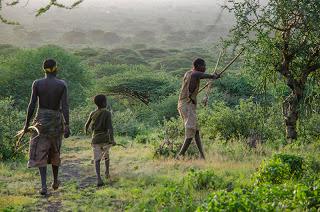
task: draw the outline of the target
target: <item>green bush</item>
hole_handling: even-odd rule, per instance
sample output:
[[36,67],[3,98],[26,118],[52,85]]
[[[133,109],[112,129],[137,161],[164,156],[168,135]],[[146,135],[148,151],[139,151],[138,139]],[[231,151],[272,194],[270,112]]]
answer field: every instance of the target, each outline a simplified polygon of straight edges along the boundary
[[309,143],[320,138],[320,114],[318,113],[314,113],[310,115],[312,116],[306,118],[302,120],[301,119],[298,126],[299,134],[300,134],[299,137],[305,142]]
[[138,134],[139,130],[141,127],[141,123],[139,122],[138,121],[135,114],[129,109],[128,109],[124,111],[118,111],[114,112],[113,117],[113,127],[116,135],[135,137]]
[[223,187],[224,183],[223,179],[219,177],[215,174],[213,170],[209,170],[197,171],[193,169],[192,168],[184,179],[184,183],[188,189],[201,190],[215,190]]
[[14,101],[10,98],[3,98],[1,99],[0,100],[0,131],[0,160],[8,160],[14,158],[16,158],[22,156],[22,153],[23,149],[15,154],[15,146],[17,138],[14,137],[17,133],[21,129],[24,124],[25,118],[24,113],[17,110],[14,106]]
[[223,191],[213,192],[205,203],[197,209],[198,212],[203,211],[282,211],[286,210],[291,211],[291,210],[302,211],[306,210],[315,211],[320,207],[320,202],[319,193],[320,189],[319,184],[319,180],[309,187],[302,184],[292,185],[293,184],[273,185],[264,185],[256,187],[252,189],[240,189],[230,192]]
[[91,104],[87,104],[87,106],[82,106],[74,109],[70,111],[70,126],[72,135],[84,135],[84,127],[87,120],[89,116],[90,112],[94,111],[95,109],[95,105]]
[[[172,118],[168,120],[164,120],[161,133],[159,137],[162,141],[161,144],[157,143],[154,152],[154,156],[157,157],[175,157],[181,148],[183,144],[184,130],[183,121],[182,123],[181,117],[177,118]],[[188,149],[187,153],[186,151],[186,156],[191,157],[198,156],[199,152],[195,144],[195,142],[192,142]]]
[[253,102],[252,99],[247,100],[241,100],[239,105],[233,108],[228,106],[223,102],[217,102],[210,108],[203,109],[199,111],[199,121],[202,131],[210,140],[220,136],[223,138],[228,140],[232,138],[248,138],[251,136],[256,136],[263,140],[274,140],[283,137],[284,129],[285,128],[279,127],[279,122],[282,122],[281,117],[276,113],[274,113],[274,108],[264,108],[259,104]]
[[297,178],[301,177],[303,173],[303,165],[304,161],[302,157],[296,155],[284,154],[276,154],[272,157],[275,159],[279,159],[284,163],[289,165],[291,175]]
[[263,161],[260,167],[258,172],[255,175],[256,183],[258,184],[269,183],[276,184],[280,184],[288,180],[292,179],[296,179],[300,178],[303,174],[303,158],[299,156],[286,154],[275,154],[271,159],[267,161]]
[[193,211],[196,209],[196,205],[194,205],[194,202],[191,194],[180,185],[172,184],[170,184],[165,187],[166,188],[160,189],[156,192],[155,197],[156,204],[155,209],[161,211]]
[[164,72],[154,72],[146,67],[142,66],[130,66],[129,70],[116,74],[109,76],[105,76],[99,79],[96,84],[96,90],[100,92],[106,93],[110,95],[124,97],[132,102],[135,100],[138,102],[143,103],[147,105],[153,102],[158,102],[173,94],[175,94],[178,87],[177,79],[174,78]]
[[42,68],[42,64],[45,59],[52,58],[57,61],[59,70],[58,77],[63,79],[68,83],[69,92],[70,106],[73,108],[82,104],[86,94],[87,88],[90,84],[90,80],[88,80],[88,72],[81,66],[78,58],[60,47],[52,46],[47,46],[36,49],[21,50],[5,60],[1,65],[1,71],[2,69],[0,84],[0,97],[7,97],[11,95],[15,101],[16,105],[20,108],[26,109],[29,100],[32,82],[37,79],[45,77]]

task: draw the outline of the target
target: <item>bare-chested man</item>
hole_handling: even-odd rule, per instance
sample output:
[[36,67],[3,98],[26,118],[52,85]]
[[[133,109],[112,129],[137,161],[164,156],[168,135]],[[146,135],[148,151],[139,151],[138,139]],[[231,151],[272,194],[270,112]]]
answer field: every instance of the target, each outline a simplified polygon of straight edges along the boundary
[[43,62],[43,68],[45,72],[45,77],[34,81],[32,87],[32,92],[30,102],[28,107],[27,116],[24,128],[24,132],[27,132],[30,125],[30,122],[35,110],[38,101],[38,109],[32,125],[38,129],[40,134],[34,133],[33,134],[30,141],[28,167],[38,167],[40,172],[42,186],[40,192],[41,195],[46,195],[47,193],[46,177],[47,169],[47,164],[52,164],[52,170],[54,179],[51,187],[55,190],[59,188],[58,173],[60,162],[60,150],[62,139],[62,134],[66,138],[70,136],[69,123],[69,110],[67,92],[67,86],[65,82],[56,77],[57,71],[57,67],[56,63],[53,59],[49,59]]
[[178,155],[179,156],[184,155],[192,141],[193,138],[195,138],[196,144],[199,150],[201,158],[205,160],[205,157],[202,146],[199,129],[197,122],[196,108],[197,104],[197,97],[199,89],[200,83],[200,79],[217,79],[221,76],[217,74],[209,75],[211,74],[205,74],[206,69],[206,65],[204,59],[199,58],[193,61],[193,69],[187,72],[184,76],[182,86],[179,97],[178,104],[178,109],[179,113],[183,120],[185,129],[185,140],[183,145]]

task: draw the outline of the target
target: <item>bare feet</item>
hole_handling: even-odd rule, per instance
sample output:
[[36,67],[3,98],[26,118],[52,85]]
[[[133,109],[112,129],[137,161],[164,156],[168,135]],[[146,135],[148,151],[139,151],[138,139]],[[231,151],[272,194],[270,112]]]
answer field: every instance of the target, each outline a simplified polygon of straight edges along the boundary
[[108,179],[110,179],[110,175],[107,171],[105,174],[105,177]]
[[104,185],[104,181],[103,183],[102,179],[98,179],[97,182],[97,187],[100,187]]
[[59,181],[52,183],[52,187],[55,191],[56,190],[58,189],[60,185],[60,181]]
[[47,195],[47,189],[45,186],[43,189],[42,187],[39,191],[39,194],[42,195]]

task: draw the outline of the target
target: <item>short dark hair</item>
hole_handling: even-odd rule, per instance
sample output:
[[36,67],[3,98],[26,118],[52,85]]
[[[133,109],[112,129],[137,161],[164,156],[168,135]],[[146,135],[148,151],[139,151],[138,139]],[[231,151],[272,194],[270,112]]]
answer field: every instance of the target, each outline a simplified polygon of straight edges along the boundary
[[206,65],[205,61],[201,58],[198,58],[194,60],[193,63],[194,68],[197,68],[201,66],[205,66]]
[[97,95],[94,97],[94,102],[97,106],[101,108],[102,107],[105,105],[106,105],[107,100],[105,95],[101,94]]
[[43,63],[43,69],[51,69],[55,67],[57,63],[56,62],[54,59],[46,59]]

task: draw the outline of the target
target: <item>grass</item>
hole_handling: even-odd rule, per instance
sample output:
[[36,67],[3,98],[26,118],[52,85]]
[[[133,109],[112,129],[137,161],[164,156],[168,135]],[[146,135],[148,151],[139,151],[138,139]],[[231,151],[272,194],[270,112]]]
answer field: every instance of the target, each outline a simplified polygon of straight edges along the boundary
[[[182,210],[174,207],[175,202],[168,203],[168,201],[185,201],[178,196],[185,194],[179,193],[176,188],[183,190],[183,180],[191,170],[213,170],[216,175],[222,178],[226,184],[231,183],[239,187],[244,186],[251,183],[251,176],[264,158],[270,156],[271,150],[264,149],[264,155],[260,152],[245,151],[235,144],[227,145],[218,142],[210,145],[207,152],[207,160],[187,159],[182,160],[166,159],[154,159],[153,154],[154,148],[150,145],[134,144],[126,149],[114,146],[111,150],[111,181],[101,188],[96,188],[94,168],[91,162],[92,155],[89,138],[73,137],[63,141],[62,152],[62,165],[60,171],[60,178],[63,185],[56,191],[49,190],[48,197],[42,197],[36,192],[40,187],[40,178],[37,170],[26,168],[26,161],[14,162],[0,162],[0,211],[27,211],[31,210],[58,211],[122,211],[160,210],[164,209],[173,210]],[[205,200],[211,190],[195,191],[192,200],[196,206]],[[48,173],[48,187],[52,179],[50,167]],[[104,166],[102,166],[102,173],[104,173]]]

